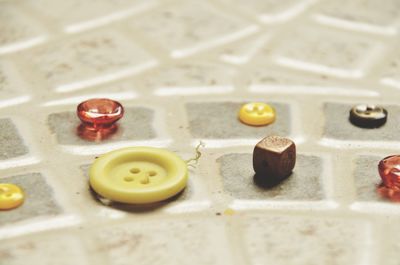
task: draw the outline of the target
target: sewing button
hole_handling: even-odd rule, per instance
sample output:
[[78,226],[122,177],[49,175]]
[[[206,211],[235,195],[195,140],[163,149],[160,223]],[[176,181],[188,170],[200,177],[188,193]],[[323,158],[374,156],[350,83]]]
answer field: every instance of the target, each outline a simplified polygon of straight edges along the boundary
[[91,187],[100,195],[113,201],[135,204],[151,203],[161,201],[174,196],[185,188],[188,177],[187,164],[175,154],[169,151],[162,149],[150,147],[130,147],[113,151],[103,155],[96,159],[92,165],[89,174]]
[[386,123],[387,119],[387,114],[388,116],[387,110],[382,107],[374,105],[368,105],[362,104],[364,105],[358,105],[354,107],[350,110],[350,114],[349,119],[352,124],[358,127],[365,128],[377,128],[382,126]]
[[0,210],[6,210],[13,209],[19,206],[23,203],[24,199],[24,194],[21,188],[20,189],[17,185],[6,183],[0,183]]
[[267,125],[274,122],[275,120],[275,112],[274,108],[267,104],[263,103],[249,103],[242,106],[239,112],[239,120],[244,123],[248,125],[256,126],[260,126]]

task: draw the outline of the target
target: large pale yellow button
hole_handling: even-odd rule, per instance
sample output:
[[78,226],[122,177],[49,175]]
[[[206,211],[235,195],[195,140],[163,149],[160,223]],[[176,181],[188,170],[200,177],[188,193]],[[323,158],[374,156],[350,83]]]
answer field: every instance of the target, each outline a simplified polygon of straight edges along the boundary
[[119,202],[137,204],[151,203],[161,201],[174,196],[185,188],[188,177],[187,165],[183,160],[173,153],[164,149],[149,147],[129,147],[110,152],[99,157],[92,165],[89,174],[91,187],[99,194],[105,198]]
[[0,210],[7,210],[15,208],[19,206],[23,203],[24,199],[24,194],[21,188],[13,184],[4,183],[0,183]]
[[255,102],[257,103],[249,103],[242,106],[239,112],[239,117],[240,121],[246,124],[256,126],[261,126],[270,124],[274,122],[276,117],[275,111],[274,108],[267,104],[263,103],[259,103]]

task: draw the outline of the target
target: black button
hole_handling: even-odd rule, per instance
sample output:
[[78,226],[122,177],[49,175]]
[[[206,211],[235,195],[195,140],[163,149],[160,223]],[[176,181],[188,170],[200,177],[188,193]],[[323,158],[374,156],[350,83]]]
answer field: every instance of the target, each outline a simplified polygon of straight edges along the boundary
[[350,115],[349,119],[352,124],[358,127],[365,128],[376,128],[380,127],[386,123],[388,114],[386,110],[382,107],[373,105],[367,105],[358,105],[354,107],[350,110]]

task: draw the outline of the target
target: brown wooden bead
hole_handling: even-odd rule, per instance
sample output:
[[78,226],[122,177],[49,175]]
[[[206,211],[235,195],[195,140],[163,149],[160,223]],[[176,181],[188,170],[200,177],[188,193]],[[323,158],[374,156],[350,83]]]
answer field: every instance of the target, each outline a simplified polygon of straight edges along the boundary
[[295,165],[296,159],[296,147],[293,141],[289,139],[283,137],[275,136],[268,136],[259,142],[255,147],[253,153],[253,167],[257,175],[261,176],[265,178],[269,178],[277,180],[284,179],[290,175]]

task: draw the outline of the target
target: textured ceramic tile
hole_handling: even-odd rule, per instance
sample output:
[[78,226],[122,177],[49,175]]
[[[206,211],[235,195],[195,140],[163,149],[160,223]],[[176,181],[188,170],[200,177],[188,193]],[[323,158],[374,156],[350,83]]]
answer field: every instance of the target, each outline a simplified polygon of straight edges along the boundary
[[205,1],[191,1],[179,1],[162,9],[159,9],[131,20],[131,24],[135,29],[143,32],[152,42],[156,43],[169,51],[172,57],[182,57],[238,39],[242,36],[255,31],[255,27],[241,19],[218,10]]
[[0,212],[0,225],[2,225],[40,216],[49,215],[55,215],[60,214],[61,210],[54,196],[54,192],[40,173],[31,173],[27,174],[2,178],[0,178],[0,182],[7,183],[12,183],[18,185],[23,189],[25,196],[24,203],[19,207],[11,211]]
[[146,51],[127,39],[121,34],[114,30],[104,30],[82,36],[78,36],[65,41],[54,42],[37,50],[32,54],[26,55],[32,63],[32,70],[36,70],[52,89],[59,92],[66,92],[79,89],[113,80],[131,75],[155,65],[155,61]]
[[144,90],[150,89],[153,90],[155,94],[163,96],[180,94],[184,95],[201,94],[226,93],[232,91],[234,88],[234,77],[237,72],[233,69],[218,63],[190,62],[186,63],[178,63],[157,68],[153,71],[149,71],[140,77],[141,82]]
[[[102,141],[102,143],[106,143],[120,141],[147,140],[155,138],[156,134],[153,127],[154,111],[147,108],[136,107],[134,108],[126,108],[124,116],[118,123],[118,130]],[[61,112],[59,113],[54,113],[49,115],[48,120],[48,124],[51,131],[56,137],[59,144],[66,145],[95,145],[100,143],[95,138],[93,139],[80,134],[78,128],[81,124],[75,112]]]
[[251,92],[260,93],[277,93],[290,94],[294,93],[301,94],[327,94],[350,95],[354,95],[375,96],[379,95],[379,92],[375,90],[369,90],[364,87],[355,87],[345,83],[347,82],[334,82],[331,77],[324,75],[317,75],[313,74],[307,75],[303,73],[299,74],[295,73],[289,73],[286,71],[277,71],[272,68],[267,68],[260,66],[248,72],[248,76],[246,78],[246,84]]
[[376,0],[358,0],[352,1],[340,0],[338,1],[329,1],[320,5],[316,19],[323,23],[341,28],[358,30],[381,34],[388,34],[392,35],[397,33],[399,27],[400,3],[398,0],[388,0],[384,1]]
[[243,0],[220,0],[228,4],[226,5],[231,5],[249,14],[257,17],[261,22],[268,23],[275,23],[285,21],[290,19],[294,17],[303,11],[312,1],[308,0],[284,0],[280,1],[268,0],[253,0],[249,1]]
[[144,265],[151,264],[193,264],[193,260],[201,264],[229,264],[233,261],[230,257],[228,249],[218,247],[227,243],[224,237],[223,223],[215,220],[209,220],[205,219],[197,220],[182,220],[162,220],[142,221],[139,223],[131,223],[127,225],[111,226],[95,232],[92,238],[93,243],[96,247],[92,250],[94,254],[99,253],[104,253],[106,257],[107,262],[117,265],[126,265],[134,263],[139,263]]
[[356,196],[357,200],[362,201],[384,201],[381,196],[377,193],[376,187],[381,183],[381,179],[378,172],[378,162],[384,157],[370,156],[360,156],[355,160],[354,181],[356,188]]
[[85,265],[89,264],[85,257],[83,246],[78,238],[71,235],[63,234],[59,235],[49,235],[26,239],[24,238],[7,242],[3,242],[0,247],[0,265],[24,265],[28,262],[30,264],[53,265],[67,265],[71,264],[78,265]]
[[2,118],[4,119],[0,119],[0,160],[10,159],[24,155],[28,153],[28,150],[16,127],[11,120],[7,118]]
[[398,141],[398,127],[400,111],[399,106],[392,105],[383,107],[388,110],[388,119],[385,125],[379,128],[371,129],[366,129],[357,127],[351,124],[349,120],[349,112],[351,108],[358,103],[355,103],[354,105],[337,103],[326,103],[324,106],[325,123],[324,132],[324,136],[328,138],[342,140],[349,140],[369,142],[373,141],[377,142],[392,141]]
[[[275,59],[278,64],[293,68],[298,69],[345,78],[359,78],[364,75],[373,62],[378,55],[381,48],[380,42],[372,39],[343,32],[309,26],[301,26],[287,34],[285,38],[281,39],[274,53]],[[296,41],[291,40],[296,39]]]
[[10,1],[2,1],[0,4],[0,54],[5,53],[11,52],[30,47],[38,44],[44,41],[45,35],[44,30],[40,27],[36,21],[29,17],[14,5],[12,5]]
[[391,225],[391,224],[392,223],[388,222],[382,225],[382,230],[383,232],[381,236],[383,237],[386,244],[384,245],[387,246],[383,248],[381,258],[381,262],[386,264],[389,265],[397,265],[399,262],[398,258],[398,254],[400,250],[400,243],[398,239],[398,235],[400,231],[399,227],[395,225]]
[[28,101],[30,97],[24,89],[24,88],[28,86],[21,78],[15,68],[15,65],[3,59],[0,63],[0,107],[3,107],[16,104],[21,103]]
[[248,258],[252,264],[274,264],[278,265],[283,264],[309,265],[328,264],[356,264],[362,260],[371,259],[368,256],[368,224],[361,220],[353,220],[327,219],[307,217],[283,216],[256,216],[247,218],[243,225],[245,235],[244,239]]
[[381,81],[383,84],[391,86],[400,89],[400,54],[397,53],[392,56],[388,62],[382,69],[381,77]]
[[280,103],[269,103],[274,107],[279,118],[274,123],[267,126],[257,127],[245,125],[238,120],[238,112],[243,103],[229,102],[200,102],[196,103],[186,103],[186,109],[190,127],[189,127],[191,134],[194,138],[207,139],[226,139],[253,138],[260,139],[268,135],[278,135],[285,136],[289,134],[291,126],[289,122],[290,118],[290,111],[288,105]]
[[150,0],[100,0],[96,1],[84,0],[57,1],[45,0],[30,0],[24,2],[32,8],[62,25],[67,32],[75,32],[101,26],[110,22],[121,19],[131,14],[145,10],[154,5],[156,1]]
[[224,191],[236,199],[249,199],[272,200],[307,200],[312,201],[317,200],[321,200],[324,196],[322,188],[322,160],[315,156],[298,155],[294,172],[291,176],[277,185],[271,187],[264,184],[262,180],[255,178],[255,173],[252,164],[252,154],[228,154],[219,158],[217,161],[220,165],[220,173],[222,177]]

